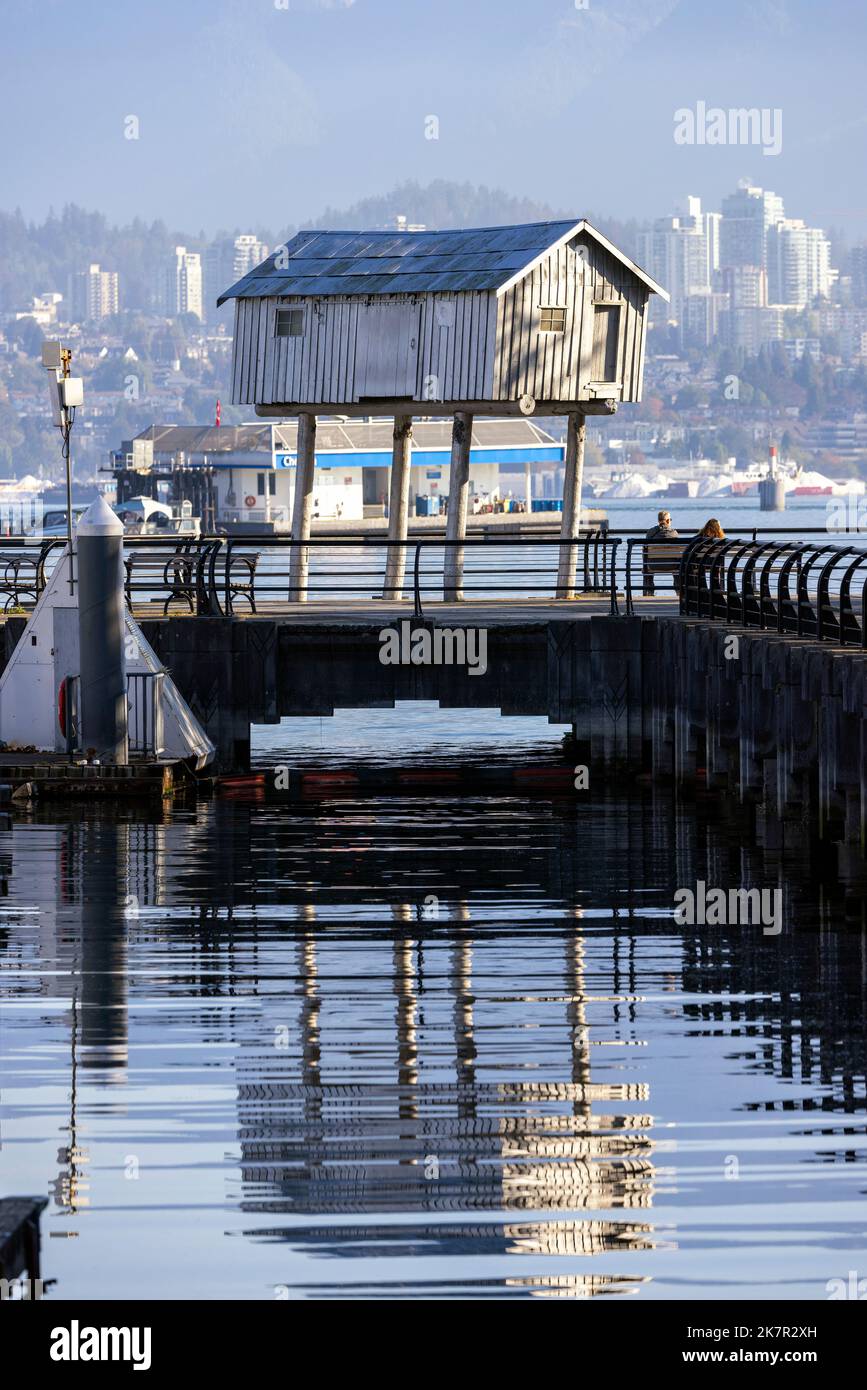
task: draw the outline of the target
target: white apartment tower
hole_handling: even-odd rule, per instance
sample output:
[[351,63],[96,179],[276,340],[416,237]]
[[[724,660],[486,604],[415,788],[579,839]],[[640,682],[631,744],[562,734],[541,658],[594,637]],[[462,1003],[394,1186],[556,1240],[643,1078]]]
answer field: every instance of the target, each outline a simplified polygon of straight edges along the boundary
[[801,219],[784,219],[768,231],[768,295],[771,303],[803,308],[819,296],[827,298],[836,279],[836,271],[830,266],[830,244],[822,229],[807,227]]
[[172,316],[188,313],[203,319],[202,271],[201,258],[199,253],[188,252],[184,246],[177,246],[166,272],[164,307],[166,313]]
[[724,267],[751,265],[767,269],[767,233],[770,228],[784,219],[783,200],[776,194],[742,182],[735,192],[723,199],[720,232],[720,265]]
[[269,253],[269,247],[252,234],[241,234],[234,239],[233,248],[233,263],[232,267],[234,278],[239,279],[247,274],[256,266],[266,259]]
[[234,239],[223,239],[215,241],[205,249],[203,260],[203,278],[204,316],[212,323],[222,318],[230,322],[232,311],[217,311],[216,299],[226,287],[235,283],[268,257],[269,247],[251,233],[237,235]]
[[669,290],[671,297],[670,316],[682,323],[685,317],[685,302],[691,295],[706,295],[711,291],[714,273],[719,266],[719,236],[720,214],[702,213],[700,198],[689,195],[673,216],[657,220],[650,231],[639,234],[638,260],[650,275]]
[[98,263],[90,264],[87,270],[76,273],[72,278],[71,295],[71,308],[74,321],[97,321],[118,313],[119,307],[118,272],[102,270]]

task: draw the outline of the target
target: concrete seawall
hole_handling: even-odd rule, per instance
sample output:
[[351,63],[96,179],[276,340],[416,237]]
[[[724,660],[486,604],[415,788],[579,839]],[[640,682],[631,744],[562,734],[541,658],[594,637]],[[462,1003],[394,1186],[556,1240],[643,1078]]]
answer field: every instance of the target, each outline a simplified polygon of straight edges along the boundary
[[[329,715],[337,708],[389,707],[403,700],[438,700],[443,707],[494,708],[505,714],[541,716],[574,727],[576,763],[586,763],[600,776],[651,774],[689,787],[697,782],[755,809],[757,831],[768,845],[801,842],[806,835],[836,847],[840,862],[855,870],[867,847],[867,779],[865,775],[865,652],[677,617],[565,616],[538,621],[487,621],[487,671],[472,675],[466,666],[382,665],[379,632],[399,620],[383,617],[382,623],[306,619],[169,619],[143,622],[145,632],[218,747],[222,769],[248,766],[250,726],[294,715]],[[450,613],[438,625],[460,626]]]

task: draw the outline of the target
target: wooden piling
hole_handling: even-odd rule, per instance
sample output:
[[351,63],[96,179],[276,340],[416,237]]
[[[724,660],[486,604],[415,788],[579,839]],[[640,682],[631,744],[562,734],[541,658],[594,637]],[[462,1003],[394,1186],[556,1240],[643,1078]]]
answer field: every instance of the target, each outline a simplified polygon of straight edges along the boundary
[[[411,467],[412,416],[403,414],[395,414],[394,419],[392,460],[389,499],[388,539],[397,542],[405,542],[407,537]],[[406,565],[406,545],[396,544],[388,548],[383,594],[383,599],[401,599]]]
[[300,413],[298,419],[296,471],[291,533],[292,539],[296,544],[292,548],[290,556],[290,573],[289,600],[303,602],[307,600],[309,561],[309,550],[306,543],[310,538],[314,479],[316,430],[316,416],[309,413]]
[[[452,435],[446,536],[448,541],[459,542],[465,538],[468,508],[470,455],[472,435],[473,417],[470,412],[458,411],[454,415]],[[447,546],[444,563],[444,601],[463,601],[463,574],[464,552],[462,544],[455,544]]]
[[[565,461],[563,509],[561,525],[561,543],[579,537],[586,428],[586,416],[581,412],[570,412],[568,416]],[[556,598],[575,598],[575,579],[578,548],[576,544],[560,544]]]

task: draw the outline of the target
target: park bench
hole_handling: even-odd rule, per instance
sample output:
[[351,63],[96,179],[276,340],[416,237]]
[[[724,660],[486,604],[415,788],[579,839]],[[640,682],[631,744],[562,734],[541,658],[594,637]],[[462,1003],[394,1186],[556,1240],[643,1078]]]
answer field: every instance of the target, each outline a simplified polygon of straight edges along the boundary
[[642,569],[643,579],[643,592],[645,596],[654,594],[657,579],[665,575],[671,576],[673,589],[677,591],[680,567],[686,544],[685,540],[666,541],[646,540],[643,544]]
[[194,540],[183,543],[149,545],[131,549],[124,558],[126,599],[130,608],[135,603],[162,602],[164,616],[173,602],[183,603],[191,613],[197,612],[197,594],[198,572],[202,556],[200,547]]
[[246,599],[252,612],[256,614],[255,589],[255,580],[259,559],[258,553],[234,553],[230,546],[224,562],[225,568],[222,585],[225,598],[225,612],[232,614],[235,598],[239,596]]
[[3,600],[3,611],[7,613],[16,609],[35,606],[44,585],[40,550],[2,549],[0,553],[0,596]]

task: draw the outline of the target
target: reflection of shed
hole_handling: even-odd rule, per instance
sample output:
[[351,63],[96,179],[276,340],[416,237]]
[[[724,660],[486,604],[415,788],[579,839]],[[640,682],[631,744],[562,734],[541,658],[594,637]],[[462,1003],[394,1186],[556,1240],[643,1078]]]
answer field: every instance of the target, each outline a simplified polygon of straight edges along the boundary
[[[454,415],[448,529],[451,540],[463,538],[466,520],[469,435],[473,414],[568,414],[569,422],[563,536],[577,534],[585,415],[612,412],[618,401],[640,400],[649,295],[666,292],[585,221],[568,220],[519,226],[443,232],[302,232],[220,296],[236,300],[232,398],[266,416],[300,415],[294,534],[299,541],[308,535],[316,413],[369,414],[383,410],[395,416],[390,515],[392,538],[406,536],[409,443],[412,414]],[[446,592],[460,597],[461,559],[459,549],[452,550]],[[303,592],[303,547],[298,547],[298,592]],[[403,573],[391,572],[392,589],[399,592]]]

